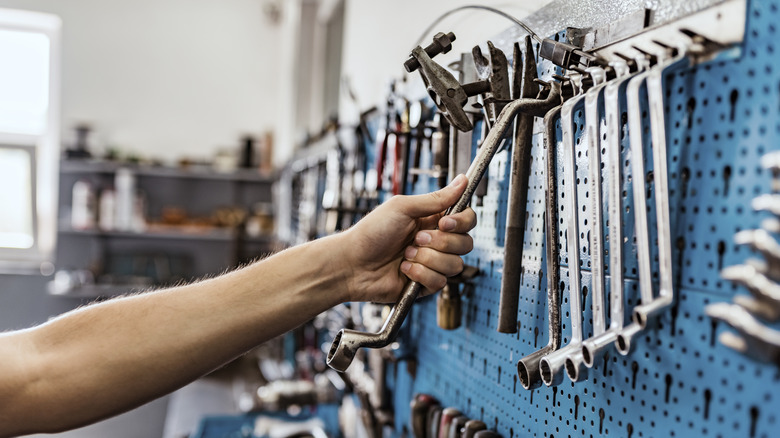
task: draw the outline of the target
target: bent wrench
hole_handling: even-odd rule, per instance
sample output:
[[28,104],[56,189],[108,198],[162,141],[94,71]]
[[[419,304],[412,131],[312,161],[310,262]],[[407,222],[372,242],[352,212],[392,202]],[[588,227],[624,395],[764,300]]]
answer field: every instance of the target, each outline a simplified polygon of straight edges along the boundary
[[[561,111],[561,125],[562,137],[565,160],[564,164],[565,174],[564,178],[570,188],[569,196],[567,234],[569,281],[569,299],[572,334],[569,343],[564,347],[545,356],[540,359],[539,367],[541,378],[545,385],[551,386],[560,384],[563,380],[562,371],[565,363],[565,359],[570,352],[580,349],[582,338],[581,322],[582,316],[580,298],[581,292],[578,211],[576,175],[576,159],[575,144],[573,136],[573,109],[586,98],[583,93],[570,99],[563,104]],[[578,87],[581,91],[581,76],[571,73],[571,80],[578,82]]]
[[[655,316],[671,304],[674,299],[674,286],[673,282],[671,228],[669,205],[667,149],[665,124],[663,78],[667,73],[689,66],[690,62],[685,50],[680,50],[680,54],[669,61],[655,66],[636,78],[638,82],[632,88],[633,79],[629,84],[630,91],[626,97],[631,99],[629,106],[629,124],[632,154],[632,173],[634,177],[635,214],[638,252],[647,257],[646,266],[640,265],[640,289],[641,303],[634,308],[632,314],[632,323],[618,336],[618,351],[625,355],[630,352],[632,338],[646,327],[649,319]],[[654,298],[650,279],[649,242],[646,207],[646,199],[644,195],[644,166],[642,162],[642,142],[641,109],[639,105],[639,88],[642,79],[646,80],[654,170],[653,171],[657,221],[657,237],[659,257],[659,296]],[[643,283],[641,272],[646,269],[647,280]],[[639,244],[640,239],[646,239],[642,249]],[[644,223],[640,226],[640,217],[644,219]],[[634,120],[632,124],[632,111]]]
[[[591,203],[591,231],[590,235],[591,263],[592,316],[594,336],[600,336],[605,330],[604,270],[603,229],[601,168],[600,125],[600,108],[603,103],[603,91],[607,84],[606,79],[606,72],[600,67],[586,69],[593,81],[594,87],[587,91],[585,99],[585,125],[589,164],[589,192]],[[580,347],[569,353],[565,360],[565,368],[568,376],[574,383],[587,377],[587,369],[583,366],[584,358]]]
[[609,329],[602,333],[584,341],[582,348],[582,357],[585,365],[590,368],[594,366],[596,358],[600,356],[617,338],[618,333],[622,330],[624,323],[623,259],[622,208],[621,200],[622,192],[620,123],[620,95],[630,78],[630,71],[627,64],[623,61],[617,61],[611,64],[616,74],[616,79],[608,84],[605,90],[605,115],[607,132],[608,184],[608,197],[610,276],[610,320]]
[[[545,133],[546,173],[546,215],[545,219],[546,235],[545,249],[546,253],[547,285],[548,329],[548,343],[540,349],[520,359],[517,364],[518,377],[524,389],[532,389],[541,385],[541,377],[539,367],[541,358],[560,347],[561,324],[560,313],[560,275],[558,241],[557,187],[557,172],[556,155],[557,147],[555,122],[561,112],[562,106],[557,106],[548,112],[544,118]],[[561,87],[558,82],[553,82],[553,86]]]
[[[421,284],[410,280],[391,311],[379,333],[368,333],[345,329],[340,330],[334,338],[327,356],[327,364],[336,371],[343,372],[348,368],[359,348],[382,348],[391,343],[396,337],[405,318],[422,289]],[[507,104],[501,112],[493,128],[488,134],[466,174],[468,181],[466,189],[457,202],[445,214],[456,214],[466,209],[479,182],[488,169],[491,160],[501,143],[502,139],[511,126],[516,115],[521,112],[542,116],[551,108],[560,102],[560,88],[552,88],[545,99],[519,99]]]

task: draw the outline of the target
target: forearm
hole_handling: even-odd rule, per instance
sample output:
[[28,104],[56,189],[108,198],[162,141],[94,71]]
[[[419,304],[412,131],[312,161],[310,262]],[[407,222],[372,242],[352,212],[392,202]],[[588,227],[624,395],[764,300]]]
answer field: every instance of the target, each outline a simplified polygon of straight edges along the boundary
[[[26,386],[17,389],[13,399],[5,399],[9,394],[0,394],[0,424],[10,425],[23,416],[29,417],[19,424],[46,424],[50,430],[81,425],[132,408],[169,392],[214,369],[262,342],[294,328],[345,299],[344,282],[348,267],[340,263],[341,255],[333,252],[343,247],[342,236],[335,236],[288,250],[248,267],[217,278],[189,285],[106,302],[72,312],[39,327],[0,338],[0,352],[18,350],[20,357],[34,358],[24,366]],[[30,420],[29,415],[42,415]],[[5,433],[27,432],[19,430]]]

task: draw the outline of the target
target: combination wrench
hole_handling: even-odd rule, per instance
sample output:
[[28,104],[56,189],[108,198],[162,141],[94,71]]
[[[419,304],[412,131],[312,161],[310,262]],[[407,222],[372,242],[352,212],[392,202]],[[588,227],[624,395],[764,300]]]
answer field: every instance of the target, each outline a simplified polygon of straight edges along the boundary
[[[336,371],[343,372],[349,367],[359,348],[383,348],[394,340],[414,302],[422,290],[422,286],[414,281],[408,282],[378,333],[369,333],[346,329],[340,330],[334,338],[327,356],[327,364]],[[490,163],[505,135],[510,128],[517,114],[521,112],[542,116],[551,108],[560,103],[560,88],[551,88],[545,99],[519,99],[511,102],[503,108],[493,128],[488,134],[466,174],[468,182],[464,192],[456,203],[444,215],[456,214],[466,209],[479,182],[488,169]]]
[[567,238],[569,286],[569,310],[572,335],[567,345],[542,357],[539,364],[539,373],[544,384],[548,386],[558,385],[563,381],[562,370],[568,353],[581,349],[582,334],[581,325],[582,313],[580,299],[581,293],[578,210],[576,175],[576,156],[573,127],[573,118],[574,108],[585,99],[585,95],[582,91],[582,77],[578,74],[572,73],[570,81],[576,86],[575,94],[580,93],[563,103],[561,110],[561,127],[563,147],[565,159],[564,166],[564,180],[570,189],[569,196],[566,234]]
[[[606,323],[605,319],[604,270],[604,249],[603,216],[601,162],[600,108],[603,103],[603,93],[607,84],[606,71],[598,66],[586,69],[593,82],[593,87],[586,92],[585,103],[585,136],[588,153],[588,161],[589,195],[591,203],[590,219],[591,223],[590,242],[591,264],[591,281],[593,336],[599,336],[604,333]],[[588,375],[585,366],[581,347],[570,352],[565,359],[566,374],[574,382],[582,380]]]
[[[560,105],[548,111],[544,118],[545,133],[546,183],[546,203],[545,224],[546,240],[545,244],[547,277],[548,336],[548,343],[540,349],[520,359],[517,364],[517,370],[519,379],[523,388],[528,389],[533,389],[541,385],[540,364],[540,359],[560,347],[561,328],[560,309],[560,275],[558,241],[557,176],[557,169],[556,156],[557,152],[556,129],[555,121],[560,115],[562,106]],[[556,81],[551,85],[561,87]]]
[[623,264],[622,203],[621,145],[620,132],[621,127],[620,116],[620,95],[624,91],[630,77],[630,69],[624,61],[616,61],[611,64],[617,77],[606,86],[604,98],[607,142],[608,202],[610,278],[610,292],[609,296],[610,316],[610,321],[608,330],[587,340],[583,341],[582,356],[584,364],[590,368],[594,366],[596,360],[616,339],[624,324],[624,305]]

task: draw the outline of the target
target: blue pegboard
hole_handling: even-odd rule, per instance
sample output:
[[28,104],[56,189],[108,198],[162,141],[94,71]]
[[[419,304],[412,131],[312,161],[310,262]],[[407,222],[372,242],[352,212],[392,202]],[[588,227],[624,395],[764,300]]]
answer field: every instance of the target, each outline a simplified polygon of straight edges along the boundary
[[[665,77],[669,178],[677,301],[636,341],[634,350],[626,357],[611,351],[590,370],[588,381],[525,391],[516,378],[516,361],[546,343],[546,273],[544,255],[544,161],[540,120],[535,130],[533,157],[523,258],[523,274],[517,335],[497,333],[496,324],[504,251],[503,242],[509,174],[508,151],[499,152],[491,165],[489,190],[482,207],[475,207],[480,223],[473,233],[476,248],[465,261],[482,269],[473,294],[465,298],[463,327],[452,332],[437,328],[435,298],[425,298],[416,304],[407,327],[418,351],[416,373],[412,376],[405,366],[397,366],[393,380],[397,435],[409,428],[409,402],[415,392],[431,393],[446,406],[455,406],[469,416],[481,420],[506,437],[596,437],[600,436],[647,437],[774,437],[780,413],[780,374],[774,366],[758,364],[718,344],[717,336],[723,329],[703,314],[707,303],[726,301],[740,290],[718,276],[721,268],[742,262],[751,255],[747,249],[735,246],[732,239],[736,231],[758,227],[763,216],[751,210],[750,199],[770,190],[770,175],[758,165],[761,155],[780,148],[780,61],[777,28],[780,24],[780,1],[749,1],[745,41],[737,58],[712,61]],[[578,140],[578,188],[581,252],[584,288],[590,287],[588,231],[587,170],[586,142]],[[627,308],[632,308],[638,300],[633,210],[624,208],[624,271]],[[558,239],[563,290],[563,345],[570,340],[566,221],[561,221]],[[623,136],[623,205],[633,206],[632,185],[648,179],[631,175],[627,136]],[[585,337],[592,334],[590,293],[583,300]],[[568,184],[563,179],[563,153],[558,149],[558,194],[564,197]],[[652,184],[646,184],[651,230],[655,230],[655,202]],[[548,62],[539,62],[540,75],[547,78],[554,69]],[[652,245],[654,282],[657,288],[657,247]],[[580,137],[584,118],[579,111],[576,138]],[[645,171],[653,171],[646,146]],[[414,190],[422,193],[430,188],[421,182]],[[560,218],[566,217],[566,203],[561,200]]]

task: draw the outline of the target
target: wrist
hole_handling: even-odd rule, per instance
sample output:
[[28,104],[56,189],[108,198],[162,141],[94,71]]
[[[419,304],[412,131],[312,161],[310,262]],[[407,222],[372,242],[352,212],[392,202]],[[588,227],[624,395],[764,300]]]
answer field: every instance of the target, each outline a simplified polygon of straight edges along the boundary
[[333,286],[327,288],[331,293],[331,297],[334,301],[331,305],[335,305],[350,301],[353,295],[354,271],[355,264],[351,257],[351,253],[350,248],[354,247],[350,244],[351,236],[348,230],[340,233],[325,237],[311,243],[319,246],[320,256],[325,262],[323,263],[324,269],[323,275],[330,277]]

